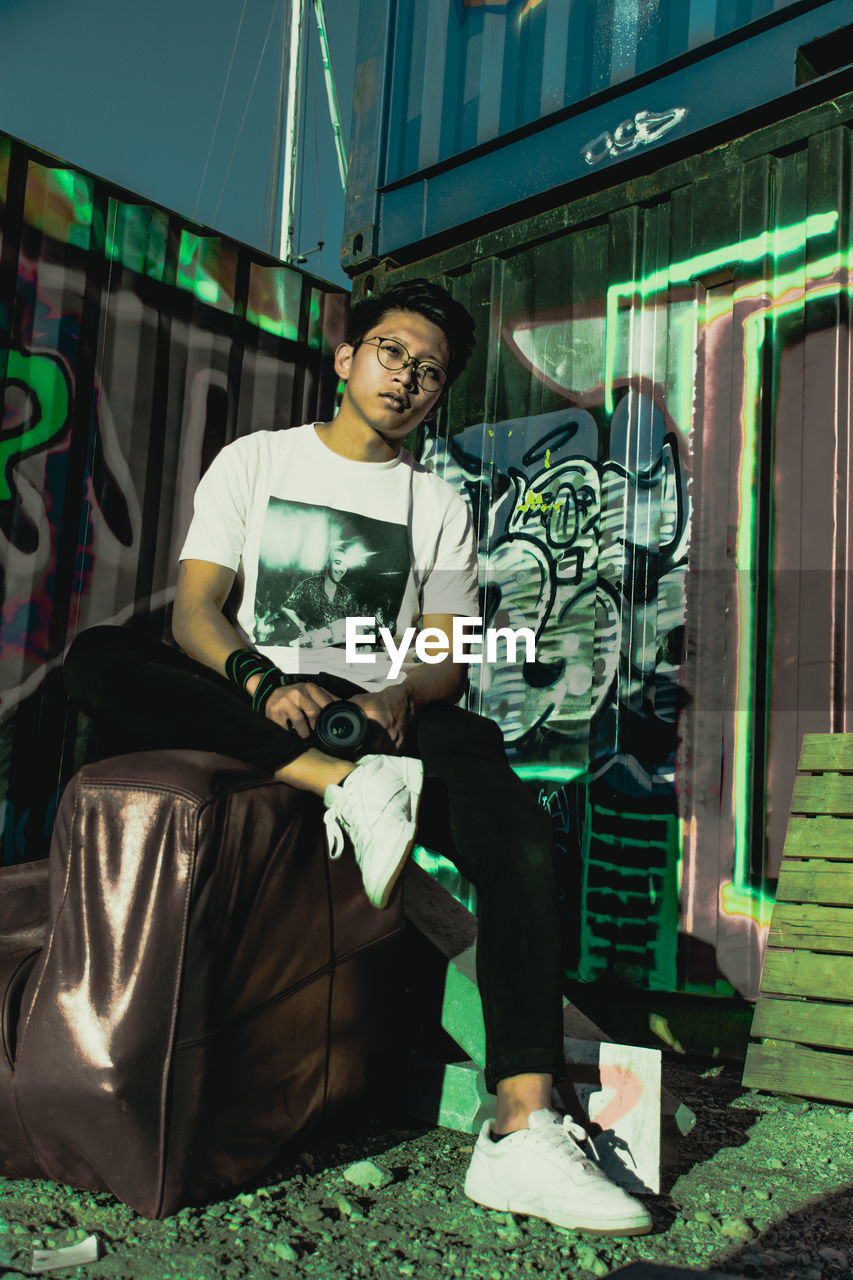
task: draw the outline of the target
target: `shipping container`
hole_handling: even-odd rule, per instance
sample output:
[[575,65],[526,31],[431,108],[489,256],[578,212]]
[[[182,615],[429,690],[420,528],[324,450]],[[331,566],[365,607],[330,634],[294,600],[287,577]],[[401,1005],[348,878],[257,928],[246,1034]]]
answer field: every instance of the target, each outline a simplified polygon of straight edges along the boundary
[[222,445],[247,432],[331,415],[337,384],[330,355],[344,327],[348,294],[0,134],[0,402],[3,414],[0,477],[0,784],[4,863],[44,856],[60,789],[82,760],[87,727],[68,707],[60,671],[63,654],[78,631],[99,623],[122,623],[165,636],[181,546],[199,476]]
[[388,256],[405,262],[416,246],[435,239],[467,238],[483,230],[484,220],[505,225],[532,211],[518,207],[525,201],[554,206],[554,193],[564,187],[563,202],[639,171],[709,147],[715,130],[727,125],[730,137],[795,113],[844,89],[853,60],[853,11],[846,0],[361,0],[343,255],[345,267],[358,271]]
[[447,237],[440,251],[398,266],[389,260],[354,278],[354,294],[421,274],[444,282],[477,318],[478,346],[437,427],[421,427],[413,449],[469,500],[480,538],[482,599],[486,624],[534,629],[538,653],[473,667],[471,705],[501,724],[512,761],[555,819],[572,977],[666,992],[755,997],[802,733],[853,730],[851,594],[851,252],[853,93],[664,166],[463,241]]

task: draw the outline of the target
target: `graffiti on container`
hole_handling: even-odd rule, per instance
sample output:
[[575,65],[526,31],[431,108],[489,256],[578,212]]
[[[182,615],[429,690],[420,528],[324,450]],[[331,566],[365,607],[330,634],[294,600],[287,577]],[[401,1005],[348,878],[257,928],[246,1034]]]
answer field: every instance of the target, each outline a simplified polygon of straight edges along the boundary
[[641,146],[657,142],[686,116],[688,109],[684,107],[675,107],[659,112],[640,110],[633,117],[623,120],[612,132],[604,131],[586,143],[581,150],[581,154],[588,166],[593,167],[609,156],[618,157],[629,153]]
[[[643,985],[675,986],[678,924],[691,936],[702,989],[753,993],[760,967],[759,942],[771,905],[750,849],[754,742],[761,715],[760,608],[753,589],[759,560],[759,456],[763,386],[777,386],[785,353],[801,362],[804,333],[838,325],[828,301],[844,295],[851,254],[838,248],[836,212],[778,226],[609,287],[605,296],[555,310],[502,316],[501,343],[517,360],[517,385],[529,401],[525,372],[563,398],[565,409],[473,425],[452,437],[425,437],[422,456],[468,499],[480,538],[483,610],[492,625],[533,628],[538,660],[472,671],[472,705],[501,723],[517,772],[537,782],[540,800],[553,815],[567,884],[561,896],[580,915],[578,974],[588,979],[618,963]],[[707,611],[705,639],[721,646],[737,684],[730,709],[698,721],[708,740],[691,740],[691,756],[678,755],[697,689],[685,683],[685,638],[690,600]],[[710,477],[723,474],[731,529],[725,551],[729,577],[719,613],[689,569],[694,501]],[[697,451],[709,430],[732,449],[731,469],[694,475]],[[702,821],[711,822],[713,858],[702,857]],[[726,288],[717,288],[719,270],[736,261],[741,266]],[[720,676],[713,663],[706,678],[711,697],[720,698]],[[496,366],[507,386],[513,371],[505,355]],[[723,406],[715,394],[718,384],[737,388]]]
[[[166,634],[180,542],[188,525],[195,485],[214,453],[236,432],[275,425],[280,399],[293,395],[300,406],[331,408],[335,385],[327,352],[336,345],[345,317],[345,296],[287,267],[264,267],[233,242],[192,229],[162,209],[126,200],[107,184],[51,162],[0,134],[0,200],[7,288],[0,299],[0,836],[3,861],[16,862],[44,856],[58,793],[84,756],[87,723],[70,709],[59,670],[66,647],[78,630],[103,623],[146,623],[153,634]],[[245,284],[245,307],[237,315],[234,301],[237,278]],[[236,427],[239,391],[245,397],[242,424]]]
[[[537,662],[506,662],[471,669],[471,706],[499,722],[518,771],[539,779],[539,800],[554,818],[564,910],[579,918],[574,969],[586,979],[617,963],[664,985],[675,985],[677,823],[675,817],[655,811],[672,801],[690,506],[683,456],[685,445],[646,386],[627,388],[610,416],[593,404],[471,428],[448,440],[430,437],[421,456],[466,496],[481,534],[481,589],[484,618],[490,626],[529,626],[536,635]],[[602,804],[601,795],[621,797],[619,804]]]
[[[656,683],[655,718],[674,722],[689,509],[677,438],[647,393],[633,392],[621,399],[609,427],[609,457],[597,459],[599,432],[594,416],[586,409],[502,423],[493,428],[502,459],[493,458],[491,468],[474,459],[468,444],[485,434],[482,426],[470,429],[449,443],[446,454],[435,437],[425,455],[488,515],[481,543],[481,585],[485,626],[531,627],[536,637],[536,662],[510,661],[471,669],[478,708],[501,724],[506,741],[523,754],[531,747],[540,756],[544,745],[564,760],[568,743],[588,743],[591,726],[618,703],[643,715],[643,689],[652,677]],[[652,790],[655,784],[647,759],[631,763],[641,790]],[[603,768],[613,764],[612,743],[608,743],[598,763]],[[671,761],[661,760],[667,787],[671,782]]]
[[69,374],[61,358],[52,353],[30,352],[10,348],[0,355],[0,367],[5,367],[5,374],[0,380],[0,401],[3,405],[2,438],[0,442],[0,504],[8,503],[13,497],[12,469],[15,463],[32,453],[48,447],[68,426],[71,402],[71,387]]

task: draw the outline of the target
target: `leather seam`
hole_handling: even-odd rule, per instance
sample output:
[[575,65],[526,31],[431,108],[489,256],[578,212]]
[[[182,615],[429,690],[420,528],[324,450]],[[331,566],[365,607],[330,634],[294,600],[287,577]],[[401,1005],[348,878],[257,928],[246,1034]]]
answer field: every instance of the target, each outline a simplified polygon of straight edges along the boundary
[[[10,1045],[5,1032],[5,1020],[2,1016],[2,1010],[0,1010],[0,1045],[11,1073],[14,1074],[16,1058],[11,1052]],[[14,970],[9,975],[9,980],[7,986],[7,993],[22,970],[28,965],[32,968],[30,962],[38,958],[41,952],[39,948],[28,953],[20,959]]]
[[405,924],[401,924],[389,933],[363,944],[315,970],[298,982],[228,1021],[198,1036],[176,1039],[175,1044],[176,1051],[201,1045],[220,1035],[230,1027],[238,1025],[264,1013],[302,990],[317,979],[327,975],[332,975],[335,969],[377,946],[398,936],[404,932]]
[[194,1047],[206,1043],[231,1027],[247,1022],[263,1014],[297,994],[319,978],[331,975],[333,967],[330,963],[316,970],[292,986],[224,1023],[200,1035],[187,1039],[176,1040],[175,1046],[177,1050]]
[[[50,929],[43,952],[44,961],[18,1036],[18,1049],[16,1057],[16,1066],[19,1062],[26,1047],[27,1033],[51,957],[54,947],[57,925],[66,902],[71,876],[71,868],[73,860],[74,834],[77,827],[80,802],[80,787],[75,789],[72,817],[70,825],[69,852],[65,868],[65,877],[60,901],[55,915],[50,922]],[[18,1094],[14,1087],[13,1075],[14,1104],[16,1113],[37,1165],[43,1168],[42,1163],[34,1147],[28,1127],[20,1108]]]
[[374,938],[347,952],[335,958],[333,964],[337,967],[362,954],[376,946],[388,941],[405,931],[405,922],[379,937]]
[[[196,808],[191,853],[191,864],[186,875],[180,943],[172,988],[170,1025],[167,1037],[160,1093],[158,1195],[156,1217],[160,1217],[166,1188],[166,1171],[168,1159],[168,1127],[167,1123],[169,1096],[171,1092],[173,1063],[177,1045],[177,1027],[183,982],[190,908],[198,860],[199,826],[201,810]],[[167,788],[154,788],[158,794],[177,794],[174,790]]]
[[111,791],[117,788],[126,787],[134,790],[151,794],[179,797],[204,805],[225,798],[234,793],[264,789],[268,787],[280,788],[283,784],[272,779],[254,779],[241,782],[223,782],[221,789],[206,791],[193,789],[177,785],[143,781],[132,777],[113,776],[108,779],[84,779],[83,784],[88,791]]
[[[324,855],[323,859],[325,872],[326,904],[328,928],[329,962],[329,980],[325,1026],[325,1041],[323,1090],[321,1112],[321,1116],[325,1117],[327,1110],[330,1080],[332,1028],[335,991],[336,969],[335,920],[334,900],[331,881],[331,860]],[[325,845],[325,839],[321,837],[322,845]]]

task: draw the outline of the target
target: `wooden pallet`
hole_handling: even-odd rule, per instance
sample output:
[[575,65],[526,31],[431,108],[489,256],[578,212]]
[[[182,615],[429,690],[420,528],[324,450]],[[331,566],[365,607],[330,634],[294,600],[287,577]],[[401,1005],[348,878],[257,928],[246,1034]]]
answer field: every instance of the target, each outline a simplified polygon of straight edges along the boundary
[[853,734],[811,734],[804,737],[760,985],[743,1076],[744,1086],[853,1104]]

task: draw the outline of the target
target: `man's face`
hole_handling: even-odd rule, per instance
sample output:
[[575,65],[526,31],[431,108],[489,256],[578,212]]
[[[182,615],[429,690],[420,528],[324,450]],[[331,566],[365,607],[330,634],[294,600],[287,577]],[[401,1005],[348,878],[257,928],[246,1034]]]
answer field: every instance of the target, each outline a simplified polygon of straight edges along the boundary
[[[344,343],[336,352],[336,371],[347,383],[346,396],[350,409],[392,446],[398,448],[408,433],[421,422],[440,400],[442,390],[427,393],[420,386],[410,362],[401,370],[389,370],[381,364],[377,354],[377,344],[363,341],[356,348]],[[392,309],[365,335],[365,339],[378,338],[393,339],[418,361],[428,361],[447,370],[450,354],[448,341],[442,330],[420,314]]]
[[334,553],[330,559],[329,566],[329,575],[334,583],[339,583],[342,579],[346,571],[346,561],[344,555],[340,553]]

